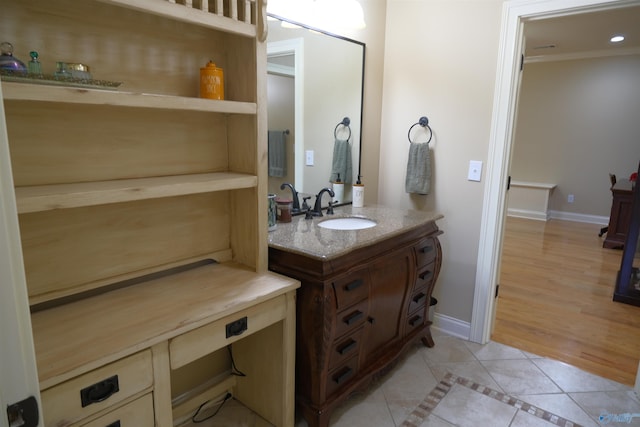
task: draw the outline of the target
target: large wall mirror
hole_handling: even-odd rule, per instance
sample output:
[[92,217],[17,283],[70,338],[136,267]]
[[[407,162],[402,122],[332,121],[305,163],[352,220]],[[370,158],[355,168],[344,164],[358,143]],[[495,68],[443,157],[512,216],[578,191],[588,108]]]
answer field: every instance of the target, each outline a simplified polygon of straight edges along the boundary
[[[267,48],[268,60],[267,92],[268,102],[269,154],[269,169],[268,192],[291,197],[291,191],[280,188],[283,183],[291,183],[300,194],[300,205],[304,196],[311,196],[309,203],[313,204],[315,195],[324,187],[331,188],[332,168],[334,162],[343,162],[345,158],[334,158],[334,147],[337,141],[348,141],[351,154],[351,176],[340,176],[345,183],[343,200],[339,200],[338,204],[351,202],[351,184],[356,182],[360,170],[363,85],[365,47],[363,43],[290,22],[278,17],[270,16]],[[345,118],[349,118],[349,127],[342,125]],[[322,199],[325,207],[330,200],[328,196]]]

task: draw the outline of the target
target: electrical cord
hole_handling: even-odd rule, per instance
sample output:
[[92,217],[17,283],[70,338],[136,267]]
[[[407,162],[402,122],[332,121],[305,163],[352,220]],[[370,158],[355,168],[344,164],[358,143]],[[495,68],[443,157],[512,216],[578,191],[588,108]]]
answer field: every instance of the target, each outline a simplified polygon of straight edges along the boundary
[[[232,397],[232,393],[227,393],[222,401],[213,414],[206,417],[198,420],[197,417],[204,406],[211,402],[211,400],[206,401],[200,405],[191,418],[193,423],[201,423],[212,418],[218,414],[224,404]],[[231,345],[228,345],[227,347],[231,361],[231,375],[244,377],[247,375],[241,371],[236,367],[235,362],[233,356]]]
[[213,414],[210,415],[202,419],[196,419],[202,408],[208,403],[212,400],[208,400],[201,404],[191,418],[193,423],[201,423],[212,418],[218,414],[224,404],[232,397],[232,393],[227,393],[222,401]]
[[227,348],[230,356],[231,362],[231,368],[232,366],[231,375],[232,375],[244,377],[247,375],[241,371],[235,366],[235,362],[233,356],[231,345],[228,345]]

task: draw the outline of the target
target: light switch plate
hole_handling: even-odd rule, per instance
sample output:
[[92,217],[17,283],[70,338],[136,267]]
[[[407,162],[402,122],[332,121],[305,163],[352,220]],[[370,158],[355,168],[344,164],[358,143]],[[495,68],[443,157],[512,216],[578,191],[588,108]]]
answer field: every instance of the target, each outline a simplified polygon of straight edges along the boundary
[[306,150],[305,153],[305,162],[306,166],[313,166],[314,164],[314,151],[312,150]]
[[468,179],[468,180],[473,181],[481,181],[482,165],[482,161],[477,161],[471,160],[469,164]]

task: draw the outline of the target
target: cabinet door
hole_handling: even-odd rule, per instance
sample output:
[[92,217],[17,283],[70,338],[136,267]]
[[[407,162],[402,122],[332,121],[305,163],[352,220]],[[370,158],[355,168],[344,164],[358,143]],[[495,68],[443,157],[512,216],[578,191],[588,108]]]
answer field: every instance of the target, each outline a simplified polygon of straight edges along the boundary
[[386,345],[400,339],[403,315],[406,308],[407,291],[413,282],[413,276],[415,268],[415,262],[412,251],[408,249],[404,249],[395,252],[372,263],[370,267],[371,286],[369,300],[369,324],[363,356],[365,361],[376,359],[376,353]]

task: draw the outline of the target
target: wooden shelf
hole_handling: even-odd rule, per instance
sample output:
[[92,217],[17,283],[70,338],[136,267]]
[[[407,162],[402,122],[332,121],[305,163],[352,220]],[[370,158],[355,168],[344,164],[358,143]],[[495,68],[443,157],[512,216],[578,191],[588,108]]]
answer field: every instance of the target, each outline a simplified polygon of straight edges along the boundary
[[257,176],[237,173],[222,172],[213,173],[133,179],[80,183],[20,187],[16,187],[16,194],[18,213],[26,213],[116,203],[193,194],[255,187],[257,183]]
[[[243,22],[240,20],[225,16],[216,14],[186,6],[177,4],[173,2],[165,0],[99,0],[101,2],[132,9],[195,25],[214,29],[249,37],[256,37],[256,28],[254,24]],[[211,3],[216,0],[210,0]]]
[[255,103],[224,100],[212,100],[197,98],[128,92],[112,90],[104,90],[69,87],[53,86],[42,84],[19,83],[13,82],[2,82],[2,88],[4,100],[29,101],[64,103],[92,105],[103,105],[123,107],[192,111],[254,115],[258,111]]

